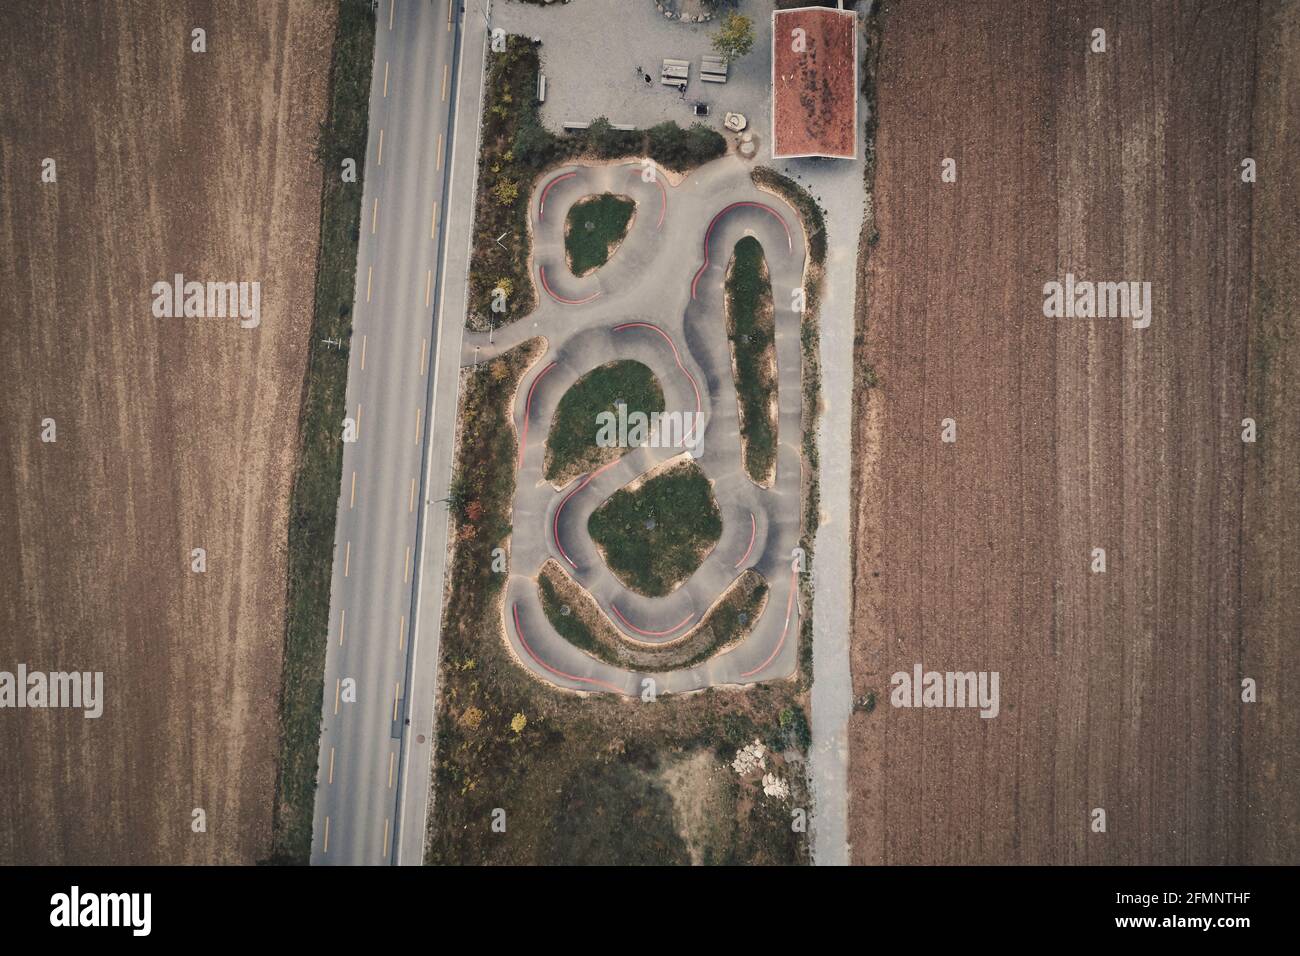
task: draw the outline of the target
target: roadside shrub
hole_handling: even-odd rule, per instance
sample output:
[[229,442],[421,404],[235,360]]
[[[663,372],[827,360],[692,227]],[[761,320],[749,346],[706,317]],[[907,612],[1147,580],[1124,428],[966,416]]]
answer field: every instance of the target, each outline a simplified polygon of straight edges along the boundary
[[514,156],[521,164],[534,170],[539,170],[559,159],[563,152],[560,141],[536,121],[521,124],[514,140],[513,149]]
[[802,707],[796,704],[782,709],[779,715],[778,722],[783,738],[782,743],[784,747],[792,747],[806,753],[811,745],[811,732],[807,717]]
[[518,197],[519,193],[519,186],[515,181],[508,179],[502,179],[497,182],[492,191],[495,199],[499,205],[506,206],[512,205]]
[[639,136],[633,132],[615,130],[604,116],[594,119],[586,132],[586,139],[592,151],[601,159],[609,159],[624,155],[634,150],[639,142]]
[[671,170],[681,172],[719,157],[726,152],[726,142],[722,135],[702,124],[696,123],[684,130],[674,122],[668,121],[650,128],[647,132],[647,151],[652,159]]

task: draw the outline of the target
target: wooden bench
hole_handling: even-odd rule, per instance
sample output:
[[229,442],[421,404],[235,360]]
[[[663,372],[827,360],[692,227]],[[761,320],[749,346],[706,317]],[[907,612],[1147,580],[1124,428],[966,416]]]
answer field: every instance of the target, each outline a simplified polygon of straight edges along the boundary
[[726,83],[728,76],[728,63],[723,57],[705,55],[701,58],[700,77],[703,82]]
[[675,59],[664,59],[661,68],[661,83],[673,86],[678,86],[689,81],[690,61]]

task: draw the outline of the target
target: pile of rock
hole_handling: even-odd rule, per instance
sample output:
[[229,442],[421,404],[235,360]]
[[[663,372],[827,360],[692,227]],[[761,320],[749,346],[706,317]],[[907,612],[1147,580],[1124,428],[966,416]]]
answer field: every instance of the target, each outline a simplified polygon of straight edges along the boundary
[[675,19],[684,22],[705,22],[713,19],[713,13],[705,8],[700,0],[656,0],[656,8],[667,19]]
[[769,773],[762,778],[763,791],[766,796],[778,799],[783,800],[789,797],[790,791],[788,783],[784,780],[774,775]]
[[757,771],[765,767],[765,757],[766,749],[762,743],[756,739],[752,744],[742,746],[737,752],[732,764],[733,770],[742,777]]

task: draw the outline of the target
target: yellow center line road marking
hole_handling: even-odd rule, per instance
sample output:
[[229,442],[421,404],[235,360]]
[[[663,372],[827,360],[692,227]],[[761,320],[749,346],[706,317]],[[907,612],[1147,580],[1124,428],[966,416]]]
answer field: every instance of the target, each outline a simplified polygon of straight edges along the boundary
[[443,136],[440,132],[438,136],[436,155],[436,165],[435,167],[436,171],[440,171],[442,167],[443,155]]
[[335,715],[337,715],[339,708],[339,702],[341,686],[341,678],[336,678],[336,696],[334,710]]
[[352,474],[351,485],[350,510],[354,507],[355,503],[356,477],[356,473],[354,470]]
[[433,204],[433,209],[431,223],[431,239],[435,239],[436,235],[438,204],[436,199]]
[[395,756],[395,752],[390,751],[390,762],[388,782],[388,786],[391,790],[394,780]]
[[340,631],[339,644],[341,647],[344,641],[346,609],[342,608],[340,610]]
[[379,132],[377,166],[382,166],[382,154],[384,130],[382,128]]
[[383,95],[386,98],[388,90],[389,66],[389,62],[386,61],[385,66],[384,78]]
[[377,210],[378,200],[375,198],[372,211],[372,234],[375,233],[377,226]]
[[359,439],[360,426],[362,409],[361,403],[359,402],[355,422],[355,429],[354,438]]
[[361,353],[360,364],[361,370],[364,370],[365,366],[366,347],[367,341],[367,336],[363,334],[363,347]]
[[404,648],[405,624],[404,615],[402,615],[399,624],[399,651]]
[[406,551],[404,575],[404,581],[409,581],[410,563],[410,547],[407,545]]
[[400,696],[400,683],[395,683],[395,693],[393,705],[393,715],[392,720],[395,722],[398,716],[398,703]]
[[448,5],[447,30],[450,31],[452,27],[454,6],[460,0],[449,0]]
[[331,747],[329,762],[328,779],[327,783],[332,784],[334,772],[335,752],[335,748]]
[[425,373],[428,354],[428,346],[426,338],[422,338],[421,355],[421,364],[420,373],[422,377]]
[[367,289],[366,299],[368,303],[371,299],[371,293],[373,273],[373,266],[368,266]]
[[393,26],[393,17],[395,10],[395,0],[391,0],[390,8],[389,29],[392,30]]
[[346,543],[345,556],[345,577],[348,577],[350,565],[350,540]]
[[444,65],[444,69],[441,98],[445,102],[447,98],[447,94],[449,74],[449,63]]
[[386,818],[384,828],[384,840],[383,842],[384,846],[383,853],[386,858],[389,854],[389,838],[390,822],[389,818]]
[[427,270],[426,279],[426,284],[425,305],[427,308],[430,304],[431,284],[431,269]]
[[330,817],[327,816],[324,823],[323,854],[327,854],[329,845],[330,821]]
[[414,497],[416,486],[416,481],[413,477],[411,480],[408,508],[408,513],[413,512]]
[[420,439],[420,428],[422,412],[422,407],[417,409],[417,416],[415,432],[415,443],[419,445]]

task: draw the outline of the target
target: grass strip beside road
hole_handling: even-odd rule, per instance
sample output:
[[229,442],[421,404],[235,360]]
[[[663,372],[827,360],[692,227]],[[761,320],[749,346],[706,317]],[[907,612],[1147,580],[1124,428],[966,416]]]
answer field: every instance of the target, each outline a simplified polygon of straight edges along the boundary
[[[362,193],[362,174],[367,145],[368,109],[374,42],[374,20],[366,5],[344,2],[340,7],[331,68],[329,114],[322,126],[316,154],[324,172],[313,322],[308,345],[310,352],[301,408],[297,469],[290,508],[286,624],[280,707],[280,747],[272,837],[272,862],[304,864],[310,859],[336,518],[342,479],[341,424],[344,418]],[[357,160],[357,182],[343,183],[341,174],[344,157]],[[325,339],[343,343],[340,348],[324,345]]]

